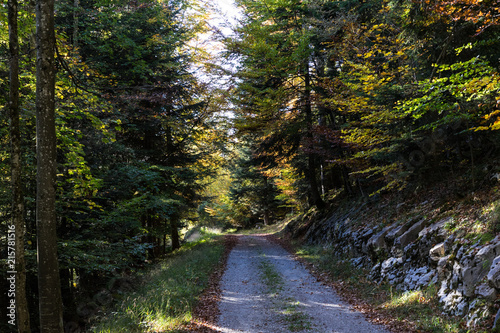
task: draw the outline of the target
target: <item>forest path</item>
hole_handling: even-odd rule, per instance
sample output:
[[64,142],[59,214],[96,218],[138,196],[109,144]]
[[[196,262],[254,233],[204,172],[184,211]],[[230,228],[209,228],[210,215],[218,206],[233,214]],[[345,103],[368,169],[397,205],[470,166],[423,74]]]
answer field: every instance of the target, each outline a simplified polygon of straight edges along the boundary
[[320,283],[298,262],[284,249],[276,243],[270,241],[263,235],[239,236],[239,240],[229,256],[226,270],[220,283],[222,293],[219,305],[220,315],[217,325],[219,331],[227,333],[243,332],[250,333],[283,332],[362,333],[388,333],[383,327],[371,324],[359,313],[354,311],[336,295],[333,289]]

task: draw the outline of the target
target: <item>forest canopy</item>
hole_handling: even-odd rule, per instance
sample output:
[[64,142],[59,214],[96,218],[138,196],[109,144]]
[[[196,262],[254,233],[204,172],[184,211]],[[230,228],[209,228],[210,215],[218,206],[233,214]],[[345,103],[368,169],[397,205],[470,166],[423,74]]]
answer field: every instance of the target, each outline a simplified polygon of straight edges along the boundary
[[[408,191],[446,179],[473,189],[490,184],[500,171],[497,159],[500,123],[500,40],[499,1],[453,0],[448,1],[378,0],[362,1],[298,0],[235,0],[242,13],[231,34],[209,24],[210,6],[198,0],[67,0],[54,2],[54,47],[56,156],[55,201],[58,258],[65,318],[86,325],[92,312],[77,310],[102,287],[145,266],[182,245],[184,231],[196,225],[245,228],[272,223],[308,209],[326,210],[340,198],[362,197],[369,201],[385,194]],[[37,43],[35,6],[21,1],[16,11],[17,31],[12,29],[10,6],[16,1],[0,5],[0,58],[10,61],[0,61],[0,175],[1,235],[6,235],[16,213],[10,207],[22,192],[23,253],[26,263],[26,299],[30,314],[38,311],[36,214],[37,194],[37,79]],[[225,50],[216,57],[198,39],[209,32]],[[13,30],[18,38],[18,88],[13,82]],[[18,92],[18,116],[11,112],[14,90]],[[2,258],[6,258],[7,236],[0,237]],[[10,130],[18,117],[19,141]],[[36,314],[29,319],[33,329],[40,325]],[[1,280],[6,284],[6,265],[2,265]],[[14,182],[14,169],[19,171],[20,182]],[[22,162],[15,166],[16,155]]]

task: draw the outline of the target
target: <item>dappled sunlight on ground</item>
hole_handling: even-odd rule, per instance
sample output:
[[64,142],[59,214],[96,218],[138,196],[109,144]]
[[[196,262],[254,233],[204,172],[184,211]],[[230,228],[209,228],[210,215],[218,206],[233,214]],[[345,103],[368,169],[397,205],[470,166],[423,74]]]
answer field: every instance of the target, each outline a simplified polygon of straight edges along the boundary
[[319,332],[360,333],[369,332],[374,333],[388,332],[380,326],[370,324],[361,314],[354,311],[336,295],[333,289],[318,282],[309,272],[286,251],[274,242],[269,241],[265,236],[255,235],[238,236],[238,244],[230,255],[227,264],[227,269],[222,278],[221,283],[222,296],[219,304],[220,314],[218,323],[219,329],[223,333],[242,332],[250,333],[269,332],[286,332],[296,331]]

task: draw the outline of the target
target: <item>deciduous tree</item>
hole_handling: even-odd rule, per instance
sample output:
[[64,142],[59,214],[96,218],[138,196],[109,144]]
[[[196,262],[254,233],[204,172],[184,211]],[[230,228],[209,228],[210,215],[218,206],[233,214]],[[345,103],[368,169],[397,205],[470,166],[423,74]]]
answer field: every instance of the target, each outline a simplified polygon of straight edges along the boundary
[[55,115],[55,66],[54,59],[55,51],[54,0],[38,0],[36,4],[37,33],[36,37],[37,43],[37,77],[36,97],[37,139],[37,205],[36,209],[37,231],[37,245],[40,327],[42,333],[63,333],[63,320],[61,290],[57,252],[56,194],[55,190],[57,165],[56,160],[56,138]]
[[26,296],[26,279],[25,254],[25,241],[24,200],[22,186],[22,167],[21,144],[19,93],[20,86],[19,81],[19,48],[18,25],[18,4],[17,0],[9,0],[8,5],[8,20],[9,30],[10,68],[9,106],[10,116],[11,161],[12,204],[12,223],[15,228],[15,254],[17,278],[16,279],[16,308],[18,331],[24,333],[30,332],[30,318]]

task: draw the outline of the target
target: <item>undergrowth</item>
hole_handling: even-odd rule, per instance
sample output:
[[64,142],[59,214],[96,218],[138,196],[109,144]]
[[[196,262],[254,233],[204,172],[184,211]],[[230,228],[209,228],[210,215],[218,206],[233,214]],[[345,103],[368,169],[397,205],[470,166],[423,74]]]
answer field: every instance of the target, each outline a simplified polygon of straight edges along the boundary
[[108,313],[90,330],[95,333],[144,332],[175,332],[192,319],[192,311],[200,295],[207,285],[210,274],[219,261],[224,251],[224,247],[220,237],[205,235],[203,239],[196,242],[187,244],[157,265],[143,276],[142,282],[136,291],[124,296],[123,300],[113,311]]

